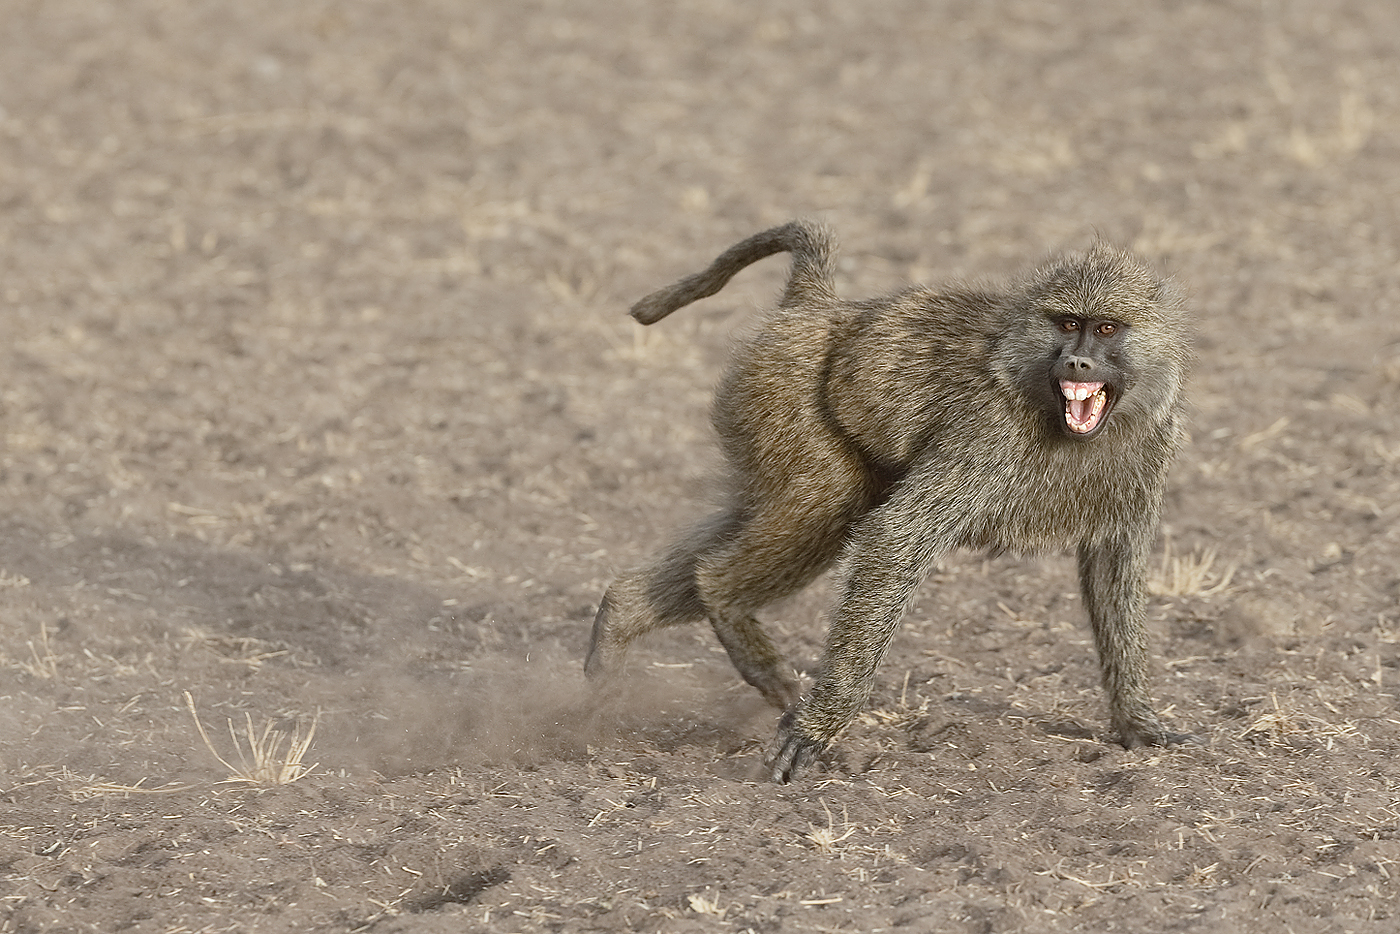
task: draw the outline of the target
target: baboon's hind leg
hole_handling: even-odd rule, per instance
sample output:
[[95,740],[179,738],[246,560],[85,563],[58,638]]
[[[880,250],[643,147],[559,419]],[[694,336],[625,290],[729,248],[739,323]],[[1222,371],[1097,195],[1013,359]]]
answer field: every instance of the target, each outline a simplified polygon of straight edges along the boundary
[[786,710],[800,698],[800,689],[791,665],[778,650],[753,611],[793,593],[807,585],[834,561],[844,541],[845,531],[854,511],[829,504],[801,507],[794,501],[779,503],[757,515],[721,547],[701,561],[696,568],[697,587],[713,629],[739,673],[774,706]]
[[625,573],[610,586],[602,599],[594,624],[585,664],[585,674],[591,680],[603,680],[621,671],[629,645],[639,637],[656,629],[701,620],[707,612],[696,588],[696,567],[698,559],[731,534],[737,523],[731,512],[725,511],[709,518],[676,541],[665,555],[654,564]]

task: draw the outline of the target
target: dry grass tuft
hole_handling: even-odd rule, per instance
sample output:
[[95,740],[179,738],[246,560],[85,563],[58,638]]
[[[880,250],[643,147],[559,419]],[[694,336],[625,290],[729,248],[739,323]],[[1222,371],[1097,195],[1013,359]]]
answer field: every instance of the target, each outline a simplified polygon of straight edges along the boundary
[[728,909],[719,905],[719,894],[703,893],[705,894],[691,894],[687,896],[688,903],[693,911],[700,914],[709,915],[722,920]]
[[29,660],[20,660],[15,665],[37,679],[46,680],[58,680],[58,659],[51,647],[47,625],[41,622],[38,644],[31,640],[27,640],[30,656]]
[[918,707],[910,706],[908,699],[908,691],[911,672],[906,670],[897,706],[891,707],[878,707],[863,711],[858,716],[858,720],[862,725],[873,726],[881,725],[897,728],[903,728],[927,715],[930,699],[922,698]]
[[842,829],[839,833],[834,822],[834,817],[824,798],[821,803],[827,818],[827,827],[814,827],[807,837],[817,851],[824,855],[834,855],[837,851],[837,845],[852,835],[855,829],[850,823],[848,814],[843,804],[843,814]]
[[1147,586],[1149,593],[1156,596],[1175,597],[1206,597],[1220,594],[1228,588],[1238,568],[1238,564],[1231,564],[1222,571],[1215,571],[1217,553],[1214,546],[1195,550],[1191,554],[1178,556],[1173,551],[1172,542],[1167,540],[1161,565],[1150,574]]
[[276,729],[274,721],[268,720],[260,731],[255,728],[250,714],[245,713],[245,727],[241,737],[232,720],[226,721],[239,765],[232,764],[218,752],[199,719],[193,699],[189,692],[185,692],[185,698],[196,727],[209,751],[231,774],[223,782],[268,785],[290,784],[312,773],[318,765],[304,766],[303,760],[311,745],[319,722],[319,709],[305,735],[301,735],[299,727],[289,732]]

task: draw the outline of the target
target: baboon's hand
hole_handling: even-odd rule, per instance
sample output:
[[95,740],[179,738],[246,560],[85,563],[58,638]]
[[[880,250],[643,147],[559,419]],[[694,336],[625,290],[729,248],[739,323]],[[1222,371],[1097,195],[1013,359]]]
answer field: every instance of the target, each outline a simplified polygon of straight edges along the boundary
[[771,769],[771,777],[774,782],[786,784],[798,779],[826,747],[826,743],[807,736],[797,723],[796,715],[800,707],[794,706],[782,717],[779,723],[777,736],[764,761]]

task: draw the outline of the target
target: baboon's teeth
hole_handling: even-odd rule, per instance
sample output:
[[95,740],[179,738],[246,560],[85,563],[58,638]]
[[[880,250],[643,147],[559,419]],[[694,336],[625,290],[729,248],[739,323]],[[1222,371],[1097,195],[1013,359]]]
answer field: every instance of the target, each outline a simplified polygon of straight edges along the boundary
[[1060,385],[1062,393],[1066,399],[1071,400],[1083,401],[1101,390],[1105,384],[1101,382],[1078,382],[1067,380],[1061,380]]
[[1064,413],[1067,425],[1071,431],[1080,434],[1086,434],[1098,427],[1106,407],[1107,395],[1103,388],[1104,384],[1100,382],[1085,383],[1062,380],[1060,384],[1062,393],[1066,401]]

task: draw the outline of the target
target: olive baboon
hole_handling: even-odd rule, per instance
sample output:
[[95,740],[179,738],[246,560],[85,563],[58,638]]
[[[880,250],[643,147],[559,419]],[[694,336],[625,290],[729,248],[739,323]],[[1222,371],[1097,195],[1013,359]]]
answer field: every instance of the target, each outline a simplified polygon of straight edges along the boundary
[[[638,301],[631,315],[646,325],[720,289],[742,268],[775,252],[792,253],[791,275],[781,299],[754,338],[740,346],[714,397],[713,420],[731,471],[725,507],[676,541],[655,563],[621,576],[603,596],[585,668],[591,679],[617,670],[629,643],[650,630],[707,617],[741,675],[784,713],[768,761],[775,781],[791,781],[849,724],[869,695],[875,673],[918,586],[937,556],[957,547],[1029,553],[1075,546],[1083,597],[1097,646],[1113,725],[1128,748],[1182,742],[1190,737],[1168,732],[1149,705],[1144,568],[1156,532],[1166,476],[1181,435],[1181,393],[1189,352],[1180,294],[1129,253],[1102,244],[1050,262],[1004,290],[911,287],[879,300],[842,301],[833,288],[834,240],[825,227],[800,220],[753,236],[724,252],[708,269]],[[753,612],[807,584],[840,557],[843,579],[817,681],[806,696]]]

